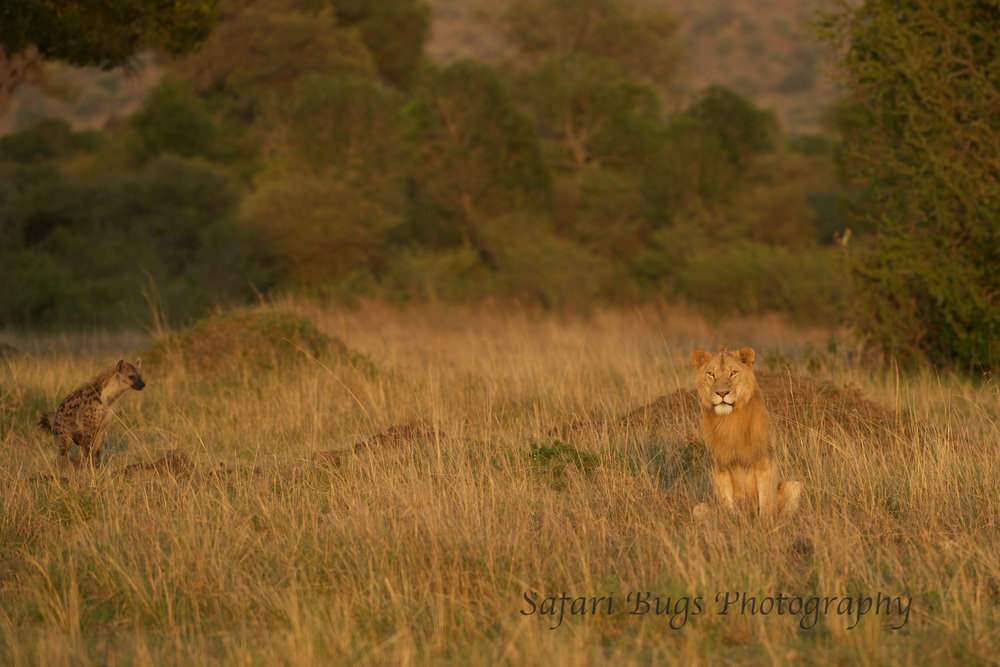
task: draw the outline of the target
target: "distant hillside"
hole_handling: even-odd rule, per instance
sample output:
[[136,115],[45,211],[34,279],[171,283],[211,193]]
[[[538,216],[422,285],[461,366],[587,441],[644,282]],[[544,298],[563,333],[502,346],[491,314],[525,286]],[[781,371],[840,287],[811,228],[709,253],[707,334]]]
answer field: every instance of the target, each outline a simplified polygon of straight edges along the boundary
[[[810,25],[819,10],[831,10],[839,4],[837,0],[747,0],[738,4],[722,0],[645,0],[669,9],[680,19],[679,36],[687,51],[682,84],[689,93],[712,83],[725,85],[752,99],[759,105],[777,110],[786,129],[793,131],[816,130],[823,109],[836,95],[835,88],[823,75],[826,51],[811,31]],[[495,59],[503,54],[503,43],[490,15],[497,3],[491,0],[428,0],[435,14],[432,38],[427,50],[433,59],[445,62],[463,58]]]
[[[738,4],[722,0],[645,0],[672,10],[681,21],[679,36],[688,52],[682,77],[683,88],[690,93],[712,83],[721,83],[754,100],[757,104],[777,111],[787,131],[815,131],[823,109],[835,96],[835,88],[823,75],[825,51],[808,27],[819,9],[833,9],[839,0],[747,0]],[[46,115],[67,118],[78,128],[98,128],[112,115],[126,116],[137,108],[149,87],[156,83],[162,70],[147,57],[131,72],[50,66],[50,95],[31,85],[18,92],[0,116],[0,135]],[[433,34],[427,49],[431,59],[442,63],[464,58],[496,60],[503,55],[504,45],[489,13],[499,5],[495,0],[428,0],[434,13]]]

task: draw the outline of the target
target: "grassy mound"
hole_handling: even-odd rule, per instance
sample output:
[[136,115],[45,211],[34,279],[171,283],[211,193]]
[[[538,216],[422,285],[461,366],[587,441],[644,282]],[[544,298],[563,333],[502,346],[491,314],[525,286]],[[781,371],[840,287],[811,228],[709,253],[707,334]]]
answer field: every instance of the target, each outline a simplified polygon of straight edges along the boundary
[[311,320],[295,312],[263,309],[240,309],[231,311],[215,313],[197,322],[187,329],[170,335],[154,343],[142,355],[144,365],[160,371],[179,366],[187,372],[203,377],[266,371],[289,368],[309,358],[315,358],[321,362],[348,363],[369,374],[374,372],[374,366],[367,356],[350,349],[341,341],[320,331]]

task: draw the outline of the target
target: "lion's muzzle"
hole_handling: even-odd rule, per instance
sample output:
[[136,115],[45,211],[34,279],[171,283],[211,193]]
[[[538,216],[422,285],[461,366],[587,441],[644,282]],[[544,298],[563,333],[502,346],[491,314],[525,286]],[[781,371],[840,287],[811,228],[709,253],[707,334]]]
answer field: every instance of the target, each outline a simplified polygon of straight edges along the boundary
[[713,410],[717,415],[724,416],[731,414],[733,410],[733,406],[736,401],[736,397],[733,392],[726,390],[717,390],[711,394],[711,401],[713,405]]

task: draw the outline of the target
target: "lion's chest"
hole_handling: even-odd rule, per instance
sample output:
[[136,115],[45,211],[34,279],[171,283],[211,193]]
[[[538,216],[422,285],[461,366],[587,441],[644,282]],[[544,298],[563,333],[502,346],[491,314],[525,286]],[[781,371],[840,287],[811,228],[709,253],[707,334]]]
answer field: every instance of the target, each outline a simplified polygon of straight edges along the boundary
[[706,445],[717,467],[726,468],[735,465],[749,466],[763,458],[770,456],[769,418],[762,403],[751,400],[747,405],[736,407],[730,414],[720,415],[712,410],[705,410],[703,424],[705,433]]

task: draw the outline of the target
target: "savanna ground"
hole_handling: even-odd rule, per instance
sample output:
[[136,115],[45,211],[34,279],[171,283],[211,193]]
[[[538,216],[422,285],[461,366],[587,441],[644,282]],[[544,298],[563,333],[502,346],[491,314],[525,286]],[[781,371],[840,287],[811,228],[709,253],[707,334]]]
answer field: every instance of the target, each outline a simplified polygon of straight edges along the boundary
[[[855,362],[843,337],[786,328],[777,321],[728,321],[716,327],[674,308],[603,311],[577,318],[532,314],[508,307],[397,310],[371,305],[348,311],[290,302],[213,319],[211,326],[154,343],[149,336],[92,334],[41,338],[7,332],[3,338],[23,350],[0,363],[0,663],[12,664],[606,663],[864,663],[989,662],[1000,654],[1000,541],[998,537],[998,393],[995,385],[927,373],[909,376]],[[722,344],[755,346],[765,392],[775,417],[779,461],[787,476],[804,481],[806,501],[799,515],[774,529],[721,516],[701,524],[690,519],[690,507],[707,493],[704,453],[692,401],[691,349]],[[146,390],[123,395],[106,444],[106,466],[96,473],[55,467],[55,445],[34,426],[38,413],[123,354],[143,353]],[[857,600],[881,595],[911,603],[906,617],[895,607],[857,617]],[[756,597],[758,614],[738,604],[719,615],[724,595]],[[634,615],[637,593],[667,613]],[[609,598],[581,616],[575,597]],[[809,599],[834,597],[832,605],[807,617]],[[561,625],[557,609],[544,598],[568,596]],[[855,600],[852,614],[837,613],[845,596]],[[782,594],[785,614],[763,602]]]

